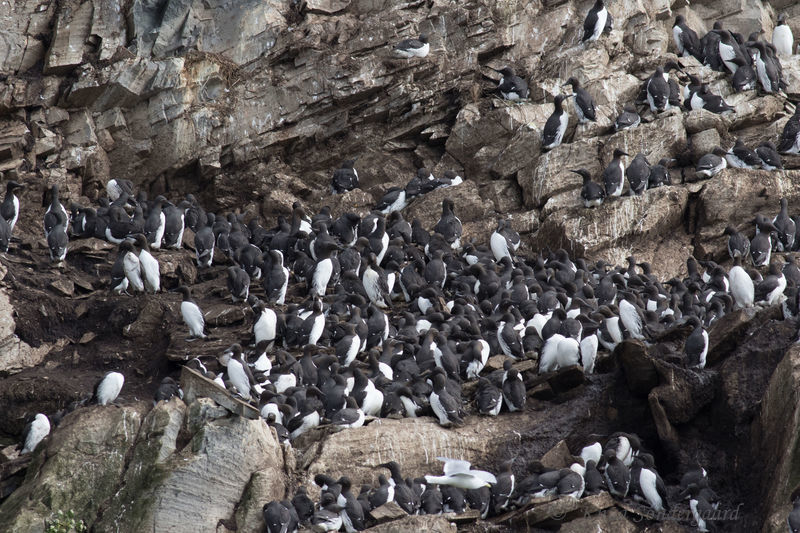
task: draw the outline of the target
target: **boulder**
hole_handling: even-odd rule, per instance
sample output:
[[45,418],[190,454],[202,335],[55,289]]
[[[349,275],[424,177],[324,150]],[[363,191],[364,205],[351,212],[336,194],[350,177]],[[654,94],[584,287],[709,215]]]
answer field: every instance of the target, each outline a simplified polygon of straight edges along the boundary
[[91,522],[105,501],[114,495],[120,479],[126,468],[126,454],[135,441],[149,402],[139,402],[121,407],[110,405],[79,409],[66,416],[44,446],[39,447],[34,460],[28,469],[25,483],[0,505],[0,521],[11,531],[44,531],[44,521],[51,518],[58,510],[73,510],[76,518]]
[[[203,423],[194,434],[183,438],[180,444],[176,442],[187,408],[178,399],[160,404],[148,416],[142,429],[145,433],[140,437],[125,477],[123,490],[116,494],[104,511],[100,522],[95,527],[100,531],[111,530],[137,531],[166,528],[175,531],[216,532],[218,522],[233,517],[238,503],[244,494],[248,506],[239,513],[249,525],[248,531],[262,531],[263,521],[259,523],[252,510],[254,504],[250,495],[254,492],[267,501],[282,496],[285,484],[281,446],[263,420],[250,420],[236,416],[221,418]],[[255,472],[261,478],[256,489],[253,479]]]

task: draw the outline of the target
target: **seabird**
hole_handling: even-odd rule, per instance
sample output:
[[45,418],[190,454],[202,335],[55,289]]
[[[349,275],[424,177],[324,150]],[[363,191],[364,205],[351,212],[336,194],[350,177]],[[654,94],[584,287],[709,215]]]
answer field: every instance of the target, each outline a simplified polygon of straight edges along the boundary
[[625,172],[627,178],[630,186],[629,190],[629,194],[634,194],[638,195],[643,193],[647,188],[651,169],[645,155],[640,152],[632,160]]
[[20,455],[33,452],[39,444],[50,432],[51,427],[50,422],[47,416],[41,413],[37,413],[31,422],[26,425],[24,433],[24,444],[20,452]]
[[583,181],[580,195],[585,208],[597,207],[601,205],[605,199],[606,193],[603,187],[599,184],[593,181],[589,173],[585,168],[570,171],[581,176]]
[[736,231],[736,229],[731,226],[727,226],[724,231],[724,234],[729,236],[727,246],[728,252],[733,260],[737,257],[744,258],[749,254],[750,242],[748,238],[742,234]]
[[778,152],[783,153],[795,154],[800,153],[800,102],[795,102],[795,111],[792,117],[786,122],[777,148]]
[[445,385],[447,379],[444,373],[440,371],[433,376],[433,389],[429,396],[429,403],[440,424],[445,427],[453,425],[461,425],[463,421],[460,416],[460,407],[454,397],[446,390]]
[[59,223],[50,230],[47,236],[47,242],[50,253],[51,261],[56,263],[64,261],[66,257],[68,246],[68,236],[66,230],[66,225]]
[[18,219],[20,211],[20,202],[18,197],[16,191],[25,187],[24,185],[12,180],[6,184],[6,193],[2,203],[0,206],[0,215],[8,224],[11,233],[12,233]]
[[445,475],[441,476],[426,475],[425,479],[427,483],[432,484],[447,485],[457,487],[466,490],[471,490],[497,483],[496,477],[489,472],[478,470],[472,470],[470,462],[463,460],[453,459],[441,457],[436,458],[444,463],[443,470]]
[[428,37],[424,32],[417,38],[405,39],[395,45],[394,50],[395,54],[405,58],[419,57],[423,58],[427,56],[430,50],[428,39]]
[[582,40],[584,42],[597,40],[604,31],[606,27],[606,23],[608,18],[608,13],[603,0],[597,0],[593,6],[589,11],[584,21],[584,34]]
[[602,174],[603,182],[605,187],[606,197],[616,197],[621,196],[624,183],[624,166],[620,158],[629,154],[616,147],[613,153],[613,159],[605,169]]
[[124,383],[124,377],[121,373],[115,372],[107,372],[104,376],[96,385],[92,399],[98,404],[104,406],[115,401],[119,394]]
[[787,283],[786,278],[778,264],[770,264],[768,275],[761,282],[756,285],[754,298],[756,302],[764,302],[769,306],[777,305],[785,299],[784,293]]
[[670,109],[670,100],[669,102],[670,90],[669,83],[665,75],[663,67],[658,66],[655,72],[648,81],[646,86],[647,100],[652,112],[661,112]]
[[764,141],[754,150],[761,160],[761,165],[764,170],[770,170],[783,169],[782,161],[780,155],[778,154],[776,146],[770,141]]
[[680,14],[676,16],[673,27],[673,37],[679,56],[686,57],[692,56],[702,62],[702,51],[699,39],[695,31],[688,27],[684,16]]
[[246,301],[249,295],[250,281],[250,277],[245,270],[238,266],[233,265],[227,268],[227,287],[231,296],[232,303],[236,303],[240,301]]
[[290,504],[286,505],[282,502],[276,501],[271,501],[263,506],[262,511],[263,517],[266,524],[268,533],[289,533],[296,532],[299,525],[299,520],[296,513],[291,512],[295,509],[290,509]]
[[498,72],[503,76],[500,81],[497,89],[504,99],[514,101],[528,98],[529,91],[527,82],[522,78],[516,75],[512,67],[506,66]]
[[203,314],[196,302],[192,299],[191,290],[188,286],[181,286],[177,289],[183,296],[180,308],[182,317],[190,332],[190,338],[207,338],[204,332],[205,322]]
[[736,168],[741,168],[756,169],[761,167],[762,161],[756,152],[746,147],[741,139],[737,139],[734,146],[726,153],[725,158],[729,166]]
[[179,384],[172,377],[164,377],[162,380],[154,396],[154,403],[158,403],[160,401],[169,401],[174,395],[182,399],[183,397],[183,392],[181,389]]
[[214,235],[212,227],[214,223],[215,217],[213,213],[207,213],[207,220],[198,222],[199,227],[194,238],[194,245],[196,253],[196,260],[198,267],[210,267],[213,261],[214,251],[216,241]]
[[149,245],[146,238],[143,234],[136,234],[135,243],[140,249],[138,256],[141,276],[145,291],[155,294],[160,291],[160,278],[159,263],[149,251]]
[[475,396],[475,400],[479,413],[484,415],[497,416],[501,409],[503,401],[503,393],[490,381],[482,376],[479,380]]
[[773,30],[772,38],[772,42],[778,54],[787,57],[789,57],[793,55],[794,40],[791,28],[786,23],[786,17],[785,13],[781,13],[778,17],[776,26]]
[[669,159],[663,158],[655,165],[651,166],[650,173],[648,180],[648,189],[653,189],[665,185],[671,185],[671,179],[668,168],[670,163]]
[[163,211],[164,206],[167,204],[167,200],[162,196],[158,196],[154,201],[145,223],[144,229],[147,240],[153,249],[160,249],[162,244],[165,228],[166,217]]
[[509,412],[521,411],[523,410],[527,399],[525,386],[521,375],[518,370],[511,366],[511,360],[506,360],[504,367],[505,372],[503,376],[502,385],[502,390],[504,403],[508,408]]
[[617,118],[615,122],[615,130],[618,131],[634,128],[641,123],[641,119],[635,107],[631,104],[625,104],[622,112]]
[[453,212],[454,202],[449,198],[442,199],[442,214],[439,220],[433,228],[434,232],[441,234],[454,250],[460,249],[460,240],[463,229],[461,221]]
[[797,228],[794,220],[789,216],[788,209],[788,201],[785,197],[780,199],[780,212],[772,221],[777,230],[776,249],[780,252],[787,252],[792,250],[795,244],[796,232]]
[[800,533],[800,496],[794,500],[793,505],[793,509],[789,514],[787,518],[787,522],[789,527],[790,533]]
[[750,244],[750,253],[754,266],[758,267],[770,264],[772,247],[771,232],[777,232],[777,229],[771,221],[761,214],[757,214],[755,220],[757,232]]
[[726,157],[727,153],[719,147],[715,147],[712,152],[701,157],[696,166],[696,177],[699,179],[707,179],[716,175],[727,167]]
[[684,350],[688,366],[692,368],[704,369],[706,362],[706,356],[708,351],[709,343],[708,334],[704,329],[700,319],[696,316],[690,316],[686,323],[694,328],[685,341]]
[[585,123],[588,121],[596,122],[596,117],[595,102],[590,94],[583,88],[575,77],[570,77],[563,86],[572,85],[575,109],[580,123]]
[[554,104],[554,110],[546,122],[542,135],[542,148],[545,152],[561,144],[569,122],[569,116],[565,111],[563,107],[563,101],[572,96],[559,94],[555,97]]
[[340,194],[354,189],[359,187],[359,179],[358,174],[354,166],[356,159],[344,160],[340,167],[333,172],[331,187],[334,194]]

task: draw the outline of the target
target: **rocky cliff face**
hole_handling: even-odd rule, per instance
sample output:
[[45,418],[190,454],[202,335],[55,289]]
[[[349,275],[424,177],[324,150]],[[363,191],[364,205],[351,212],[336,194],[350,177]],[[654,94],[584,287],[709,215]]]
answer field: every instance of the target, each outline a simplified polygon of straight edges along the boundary
[[[123,369],[127,379],[121,407],[80,409],[68,415],[26,466],[0,455],[0,529],[40,532],[54,511],[71,509],[96,531],[262,531],[262,504],[289,496],[318,473],[349,474],[355,483],[373,482],[377,465],[394,458],[413,476],[431,472],[437,455],[461,456],[490,469],[510,457],[537,460],[563,439],[574,452],[587,436],[632,427],[657,450],[663,473],[674,483],[690,465],[704,464],[728,508],[744,504],[729,531],[781,531],[796,482],[796,354],[797,323],[779,320],[774,310],[733,314],[711,331],[710,372],[700,380],[670,371],[657,356],[682,349],[678,339],[665,339],[656,350],[626,342],[596,377],[560,388],[558,382],[539,383],[535,409],[490,420],[472,416],[459,430],[444,430],[431,419],[377,420],[363,428],[330,435],[322,431],[286,447],[264,423],[232,416],[209,399],[149,406],[157,382],[190,355],[213,355],[248,331],[252,313],[220,302],[219,277],[197,269],[188,250],[160,255],[165,287],[191,282],[209,295],[203,306],[217,338],[199,347],[183,341],[178,300],[169,294],[124,300],[108,295],[107,278],[115,247],[94,239],[75,243],[64,268],[50,268],[41,229],[41,193],[55,183],[66,198],[87,205],[100,197],[109,178],[130,179],[139,189],[177,199],[190,192],[211,209],[259,215],[271,224],[298,200],[313,211],[330,204],[335,215],[350,210],[365,214],[390,186],[403,186],[421,165],[439,175],[451,168],[467,179],[459,188],[435,191],[409,205],[405,215],[433,226],[443,197],[453,197],[467,237],[485,244],[499,214],[509,216],[528,250],[566,248],[571,255],[622,263],[630,254],[650,263],[660,279],[685,275],[685,258],[726,260],[724,226],[750,230],[755,213],[776,214],[780,197],[800,205],[800,158],[786,156],[784,171],[727,170],[708,182],[684,183],[698,157],[716,146],[776,140],[793,109],[787,101],[800,96],[800,58],[783,59],[788,97],[732,92],[728,80],[691,59],[681,59],[687,73],[700,76],[736,110],[724,118],[704,110],[645,113],[640,128],[609,133],[623,103],[635,100],[642,81],[675,53],[671,21],[681,13],[701,36],[717,20],[745,35],[763,29],[770,36],[778,10],[787,12],[795,34],[800,34],[800,5],[787,1],[619,0],[610,5],[615,28],[594,45],[580,45],[582,21],[592,2],[573,0],[411,0],[202,1],[184,0],[19,0],[0,6],[0,173],[28,185],[13,251],[2,258],[3,287],[0,291],[0,434],[5,445],[17,440],[27,415],[57,411],[86,396],[104,370]],[[569,170],[582,167],[598,176],[616,149],[646,153],[651,162],[675,157],[671,185],[587,210],[580,205],[580,178]],[[576,75],[597,100],[598,122],[579,125],[571,106],[565,143],[549,152],[541,152],[541,130],[564,80]],[[571,515],[561,531],[585,531],[594,526],[619,531],[689,531],[691,520],[643,526],[610,503],[586,516]],[[510,64],[530,83],[531,100],[511,104],[496,98],[497,69]],[[343,159],[357,156],[361,188],[334,200],[328,194],[331,172]],[[431,36],[431,54],[425,59],[400,60],[390,52],[394,42],[424,32]],[[512,529],[566,515],[556,508],[543,518],[515,517],[499,525]],[[434,523],[404,523],[399,529],[453,530],[447,518]],[[491,526],[459,523],[461,530]]]

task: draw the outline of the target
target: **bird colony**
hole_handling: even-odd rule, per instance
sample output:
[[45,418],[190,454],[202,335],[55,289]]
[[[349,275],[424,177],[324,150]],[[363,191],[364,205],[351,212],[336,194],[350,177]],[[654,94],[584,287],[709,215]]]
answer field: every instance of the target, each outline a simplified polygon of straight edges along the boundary
[[[211,212],[189,194],[175,203],[162,195],[150,200],[125,179],[109,180],[105,197],[96,206],[64,205],[57,186],[50,187],[42,224],[53,263],[70,262],[69,244],[79,239],[100,238],[118,246],[107,288],[117,298],[139,298],[164,291],[180,294],[180,314],[187,339],[198,345],[215,337],[192,287],[162,285],[159,256],[190,248],[199,269],[212,273],[226,289],[224,298],[253,315],[251,334],[231,340],[228,348],[214,357],[187,357],[186,364],[241,401],[251,403],[286,446],[321,425],[345,432],[381,417],[432,417],[443,427],[459,427],[468,416],[499,416],[525,410],[533,380],[560,372],[580,372],[587,381],[619,344],[630,338],[651,345],[671,331],[683,339],[683,352],[668,363],[703,374],[709,350],[709,328],[734,310],[780,306],[785,318],[798,314],[800,271],[790,256],[772,256],[799,249],[798,217],[790,215],[787,201],[755,219],[752,239],[730,227],[725,231],[732,267],[687,258],[688,276],[662,282],[653,275],[649,264],[630,257],[623,267],[572,256],[565,250],[529,250],[523,245],[511,219],[500,218],[488,242],[478,242],[463,233],[458,204],[445,197],[438,222],[430,228],[402,216],[407,205],[435,190],[459,187],[464,179],[452,170],[437,177],[423,167],[402,187],[390,188],[369,213],[346,213],[334,218],[329,207],[313,214],[297,203],[290,218],[266,228],[259,219]],[[708,531],[707,512],[718,502],[702,467],[685,473],[679,484],[667,486],[659,475],[649,446],[632,433],[617,433],[599,442],[587,441],[568,468],[550,469],[538,464],[526,466],[527,477],[514,476],[522,466],[509,459],[497,473],[479,470],[460,458],[442,458],[442,470],[416,479],[404,476],[394,460],[381,465],[391,476],[377,475],[377,484],[353,487],[348,477],[316,476],[321,495],[315,502],[301,486],[291,500],[264,502],[264,516],[269,532],[295,531],[302,524],[316,531],[359,531],[369,526],[371,511],[393,501],[409,514],[435,514],[478,509],[482,518],[499,515],[549,496],[579,499],[605,490],[615,499],[639,502],[658,516],[674,506],[689,506],[698,531]],[[700,39],[679,15],[672,30],[679,54],[729,74],[733,89],[778,93],[785,89],[779,57],[792,53],[793,36],[781,17],[771,44],[755,33],[746,40],[718,24]],[[677,62],[668,62],[645,81],[638,99],[625,105],[613,129],[635,128],[643,121],[637,107],[658,114],[675,107],[729,114],[735,110]],[[597,181],[584,169],[572,170],[583,178],[582,201],[588,209],[623,194],[627,177],[629,195],[670,184],[669,158],[652,165],[640,152],[625,167],[627,152],[614,147],[613,158]],[[754,150],[738,142],[728,151],[718,148],[696,161],[693,179],[711,179],[725,167],[782,169],[780,153],[800,153],[800,106],[776,143],[767,138]],[[542,150],[562,144],[568,121],[564,106],[571,99],[581,122],[596,121],[594,99],[574,76],[564,82],[572,92],[556,96],[553,113],[543,126]],[[9,181],[0,213],[0,245],[7,252],[21,207],[16,192],[26,185]],[[36,414],[22,440],[22,453],[33,452],[65,413]],[[592,46],[614,22],[602,0],[598,0],[585,19],[583,46]],[[89,399],[105,407],[117,401],[126,380],[120,372],[109,372]],[[529,98],[527,82],[506,66],[497,89],[498,96],[513,102]],[[330,190],[336,195],[359,187],[355,158],[333,171]],[[410,61],[422,61],[431,52],[427,34],[398,43],[393,52]],[[156,393],[155,402],[182,395],[180,383],[167,376]],[[492,368],[490,357],[502,361]]]

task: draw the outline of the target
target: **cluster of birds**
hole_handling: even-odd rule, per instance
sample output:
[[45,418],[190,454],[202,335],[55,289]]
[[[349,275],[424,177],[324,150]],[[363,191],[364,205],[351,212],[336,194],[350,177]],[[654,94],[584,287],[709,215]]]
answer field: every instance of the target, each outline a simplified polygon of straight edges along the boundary
[[[161,291],[156,250],[168,246],[165,235],[183,234],[185,224],[194,232],[196,261],[200,268],[212,268],[215,248],[230,265],[225,269],[231,301],[253,309],[252,337],[240,340],[212,360],[193,359],[187,364],[246,401],[253,402],[282,440],[294,439],[322,423],[340,429],[362,426],[372,416],[434,416],[442,426],[460,425],[468,411],[461,384],[477,379],[473,409],[484,416],[524,410],[527,396],[524,378],[514,361],[537,357],[539,374],[579,365],[587,375],[593,373],[598,352],[611,352],[626,338],[654,341],[670,328],[688,331],[682,356],[673,362],[700,370],[705,366],[708,347],[707,328],[726,313],[738,308],[782,304],[787,314],[797,314],[800,272],[789,255],[784,265],[772,264],[766,277],[739,264],[749,252],[756,267],[769,265],[772,249],[790,251],[796,247],[796,225],[784,200],[776,217],[757,216],[758,232],[752,242],[735,232],[728,232],[734,265],[729,272],[712,262],[687,261],[688,276],[661,283],[651,272],[650,265],[630,257],[626,268],[571,258],[565,250],[545,251],[526,257],[518,254],[520,237],[503,218],[486,244],[462,243],[462,227],[453,200],[443,199],[441,216],[432,233],[394,211],[387,216],[376,210],[363,217],[348,212],[333,220],[327,207],[311,218],[296,204],[291,223],[281,219],[275,228],[263,228],[256,218],[244,223],[237,214],[220,217],[204,211],[190,194],[176,206],[159,197],[149,203],[141,193],[132,198],[129,183],[111,180],[101,209],[73,206],[72,230],[96,236],[100,226],[108,239],[120,239],[118,256],[111,270],[111,290],[117,293]],[[207,337],[204,315],[190,288],[182,285],[181,315],[192,339]],[[123,375],[113,372],[100,383],[99,403],[110,403],[122,389]],[[178,384],[166,377],[156,399],[165,399],[180,393]],[[484,372],[490,355],[504,355],[503,369]],[[54,187],[47,213],[63,210]],[[178,211],[177,226],[168,226],[169,212]],[[144,233],[138,233],[136,218],[143,222]]]
[[[463,513],[469,508],[479,511],[481,518],[500,515],[528,505],[535,499],[552,496],[578,499],[606,491],[619,500],[627,498],[649,507],[654,516],[665,516],[670,509],[667,487],[656,469],[654,457],[643,449],[637,435],[628,433],[615,433],[607,439],[604,445],[596,441],[584,447],[568,468],[547,468],[536,460],[527,467],[528,475],[519,480],[513,471],[513,459],[503,463],[498,474],[472,468],[468,461],[438,457],[443,463],[443,475],[427,475],[417,478],[403,477],[400,465],[393,460],[377,466],[389,470],[390,476],[378,475],[378,486],[363,484],[355,495],[351,479],[345,475],[337,479],[318,473],[313,480],[320,488],[320,499],[316,504],[309,496],[306,487],[300,485],[292,499],[274,500],[262,506],[268,533],[293,532],[301,525],[320,532],[345,530],[349,533],[364,530],[369,523],[372,511],[389,502],[394,502],[409,515],[436,515],[444,513]],[[688,506],[700,531],[707,531],[720,499],[709,486],[707,472],[701,467],[685,472],[672,496],[679,501],[689,500]]]
[[[740,34],[723,29],[719,21],[701,40],[687,24],[683,15],[678,15],[673,26],[673,35],[679,55],[695,57],[699,62],[715,70],[726,70],[732,74],[731,84],[736,91],[755,89],[757,81],[765,93],[778,92],[786,87],[778,55],[791,56],[793,37],[783,15],[779,16],[772,43],[761,40],[757,31],[746,42]],[[686,110],[705,109],[715,113],[727,113],[735,110],[720,97],[710,92],[707,85],[695,76],[684,72],[681,64],[670,60],[643,83],[635,104],[648,106],[654,114],[682,105]],[[640,194],[647,189],[671,183],[668,168],[675,160],[664,158],[652,166],[644,153],[637,154],[626,171],[618,158],[627,154],[617,148],[611,162],[602,175],[602,184],[594,183],[587,169],[577,169],[572,171],[582,176],[584,183],[581,197],[586,208],[598,206],[608,197],[621,196],[625,177],[629,180],[629,195]],[[786,125],[778,146],[768,140],[763,142],[753,151],[739,140],[727,151],[717,147],[697,161],[694,175],[702,180],[712,177],[728,167],[774,170],[783,168],[779,153],[798,153],[800,149],[800,104],[794,116]],[[571,94],[560,94],[555,97],[553,112],[547,120],[542,133],[542,151],[551,150],[562,143],[569,123],[569,116],[564,107],[568,98],[574,98],[575,111],[580,123],[595,122],[597,118],[594,98],[575,77],[570,77],[563,86],[571,86]],[[502,75],[497,90],[504,99],[517,101],[529,96],[528,83],[508,66],[499,71]],[[611,18],[602,1],[597,1],[585,19],[583,41],[597,40],[603,32],[610,30]],[[615,122],[614,131],[635,128],[642,122],[634,104],[626,104]],[[687,84],[683,89],[668,74],[673,70],[683,73]]]

